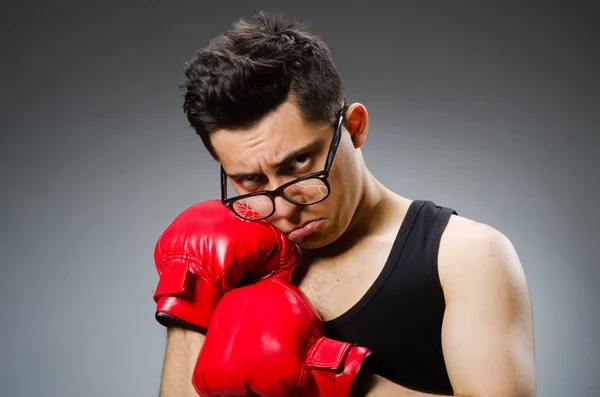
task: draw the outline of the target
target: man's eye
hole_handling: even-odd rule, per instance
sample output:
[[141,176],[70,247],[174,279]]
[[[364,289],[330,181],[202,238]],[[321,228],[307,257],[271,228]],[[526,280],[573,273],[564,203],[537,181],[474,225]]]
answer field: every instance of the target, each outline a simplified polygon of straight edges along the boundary
[[245,175],[247,176],[240,177],[235,179],[236,183],[244,189],[250,191],[255,190],[262,184],[264,180],[264,176],[258,175]]
[[304,154],[297,156],[294,158],[293,165],[294,167],[299,168],[305,165],[309,160],[309,156],[307,154]]
[[253,175],[249,176],[245,176],[242,180],[243,183],[256,183],[260,181],[260,176],[256,175]]

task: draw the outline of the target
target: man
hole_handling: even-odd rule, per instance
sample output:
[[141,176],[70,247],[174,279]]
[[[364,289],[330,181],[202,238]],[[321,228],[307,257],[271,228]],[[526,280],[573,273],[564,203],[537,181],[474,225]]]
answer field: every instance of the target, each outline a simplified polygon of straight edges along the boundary
[[[531,306],[527,283],[518,257],[509,239],[492,227],[457,215],[454,211],[427,201],[406,199],[384,187],[367,169],[360,151],[367,138],[369,123],[367,109],[359,103],[347,103],[344,91],[327,46],[299,24],[276,15],[262,14],[239,22],[196,54],[186,67],[184,109],[191,124],[213,157],[222,164],[222,202],[230,213],[250,224],[267,221],[299,248],[299,260],[293,269],[293,282],[302,293],[293,292],[294,305],[306,301],[315,309],[327,340],[362,349],[359,394],[369,396],[534,396],[536,387]],[[205,334],[210,315],[203,320],[203,326],[195,329],[170,323],[160,396],[196,396],[202,387],[208,394],[221,395],[209,386],[229,381],[209,377],[228,376],[227,362],[219,362],[218,352],[227,353],[227,360],[236,360],[227,343],[249,329],[267,336],[278,317],[255,312],[267,299],[254,301],[258,290],[280,303],[294,287],[262,284],[238,288],[219,279],[218,283],[236,290],[214,299],[215,318]],[[264,368],[274,367],[269,354],[261,352],[260,337],[243,342],[257,350],[253,365]],[[253,375],[242,379],[240,385],[252,385]],[[227,191],[227,179],[236,191]],[[244,323],[235,332],[236,321]],[[210,366],[225,366],[211,372]],[[247,313],[255,313],[260,322]],[[359,378],[354,371],[351,381]]]

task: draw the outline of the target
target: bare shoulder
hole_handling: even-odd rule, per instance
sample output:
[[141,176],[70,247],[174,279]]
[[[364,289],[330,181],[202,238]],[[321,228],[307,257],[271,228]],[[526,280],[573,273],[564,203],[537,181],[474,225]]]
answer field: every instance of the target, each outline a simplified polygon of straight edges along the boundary
[[524,287],[526,282],[523,268],[518,255],[510,239],[497,229],[489,225],[464,217],[453,215],[450,219],[441,240],[438,258],[438,269],[440,279],[445,295],[449,295],[455,288],[475,287],[471,283],[499,283],[508,282],[514,287],[520,286]]
[[442,335],[444,358],[453,387],[457,395],[521,396],[534,396],[536,391],[536,376],[534,352],[532,311],[528,287],[520,260],[509,238],[491,226],[458,216],[453,216],[449,221],[441,240],[438,258],[438,268],[446,305]]

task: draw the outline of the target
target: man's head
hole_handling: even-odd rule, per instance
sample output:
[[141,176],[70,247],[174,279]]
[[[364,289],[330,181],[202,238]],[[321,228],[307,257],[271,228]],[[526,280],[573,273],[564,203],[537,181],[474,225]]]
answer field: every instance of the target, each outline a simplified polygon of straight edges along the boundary
[[217,129],[240,129],[252,126],[285,101],[290,101],[298,106],[304,119],[308,121],[333,121],[344,102],[343,88],[328,48],[323,41],[309,32],[300,24],[277,14],[261,13],[247,20],[240,20],[230,29],[210,42],[207,47],[199,51],[186,66],[184,83],[185,95],[184,110],[190,123],[202,140],[213,157],[218,158],[210,139],[210,134]]
[[[238,194],[245,194],[263,190],[272,190],[289,181],[323,169],[337,121],[345,104],[344,91],[329,50],[323,41],[306,30],[302,25],[278,15],[261,14],[247,20],[242,20],[197,53],[186,67],[184,84],[185,94],[184,109],[191,125],[202,139],[210,154],[220,162]],[[363,164],[358,149],[364,141],[367,131],[367,113],[362,105],[354,104],[345,111],[339,147],[328,178],[331,189],[329,197],[321,203],[305,207],[295,205],[280,197],[275,199],[275,212],[267,220],[285,233],[314,220],[321,219],[313,234],[301,238],[296,232],[288,236],[303,248],[316,248],[334,241],[344,232],[352,220],[364,189]]]

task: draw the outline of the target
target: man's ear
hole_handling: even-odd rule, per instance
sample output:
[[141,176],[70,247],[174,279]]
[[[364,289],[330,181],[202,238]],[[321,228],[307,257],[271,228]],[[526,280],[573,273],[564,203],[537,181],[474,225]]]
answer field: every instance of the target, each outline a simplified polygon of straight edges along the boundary
[[360,148],[365,142],[368,132],[368,113],[364,105],[358,103],[354,103],[347,108],[344,120],[344,126],[351,136],[352,141],[356,149]]

